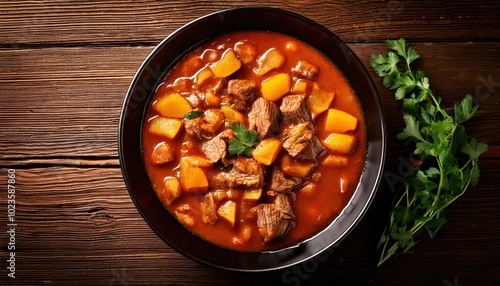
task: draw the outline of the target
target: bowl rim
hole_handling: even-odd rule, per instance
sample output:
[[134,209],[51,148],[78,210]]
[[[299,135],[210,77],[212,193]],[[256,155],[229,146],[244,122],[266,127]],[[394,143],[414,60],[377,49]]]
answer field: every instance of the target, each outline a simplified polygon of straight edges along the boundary
[[[381,180],[385,162],[386,150],[386,127],[380,98],[372,78],[365,67],[353,51],[336,35],[318,23],[297,13],[278,8],[249,6],[226,9],[210,13],[193,20],[177,29],[165,38],[152,50],[139,67],[130,84],[123,101],[118,128],[118,154],[123,178],[130,196],[136,208],[152,230],[169,246],[190,259],[218,268],[229,270],[248,272],[255,272],[276,270],[298,264],[324,253],[341,242],[356,226],[365,214],[373,201]],[[199,237],[189,239],[194,241],[201,240],[202,248],[191,245],[194,249],[188,249],[175,243],[153,222],[151,216],[144,210],[145,204],[150,203],[157,207],[159,202],[143,202],[133,188],[131,180],[134,177],[127,166],[127,157],[125,153],[128,145],[124,137],[128,132],[125,128],[127,117],[133,117],[129,111],[131,103],[134,103],[134,91],[143,74],[155,58],[168,43],[175,40],[186,31],[207,22],[224,21],[236,15],[261,13],[273,15],[303,24],[325,36],[327,40],[334,42],[343,55],[362,75],[374,104],[373,108],[377,116],[376,132],[374,142],[369,141],[369,122],[365,122],[367,135],[367,148],[364,168],[358,185],[350,200],[338,216],[324,229],[312,237],[305,240],[297,245],[274,251],[254,252],[240,252],[224,248],[210,243]],[[224,255],[229,255],[230,263],[223,263],[193,254],[197,251],[203,251],[204,246],[210,248],[207,243],[212,245]],[[354,211],[356,215],[349,220],[349,224],[343,227],[340,235],[329,234],[325,236],[324,234],[341,222],[343,218]],[[144,109],[141,113],[139,133],[142,133],[142,127],[145,111],[152,96],[153,88],[138,104],[144,104]],[[156,79],[155,87],[169,69],[155,70]],[[172,66],[189,51],[189,49],[178,55],[168,66]],[[362,180],[364,176],[369,176],[371,186],[364,186]],[[198,43],[189,46],[194,48],[211,36],[204,39],[200,38]],[[318,240],[321,245],[314,247],[309,244]],[[349,82],[350,80],[343,69],[339,68]],[[372,162],[375,170],[366,167]],[[337,64],[336,60],[325,54],[331,61]],[[226,32],[216,32],[213,36],[228,33]],[[358,99],[361,105],[361,95],[357,94]],[[323,242],[334,236],[334,240]],[[362,205],[356,204],[362,198]],[[315,44],[306,42],[310,45],[316,48]],[[356,90],[355,85],[351,82],[352,88]],[[256,265],[247,265],[254,262]],[[365,107],[361,106],[364,113]],[[185,231],[186,229],[177,222]]]

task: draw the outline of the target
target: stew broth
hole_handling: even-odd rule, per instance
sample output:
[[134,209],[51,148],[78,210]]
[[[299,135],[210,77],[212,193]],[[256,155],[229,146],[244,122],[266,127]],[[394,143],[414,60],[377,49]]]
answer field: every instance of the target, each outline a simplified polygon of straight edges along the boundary
[[[325,228],[339,215],[355,191],[365,163],[366,138],[363,114],[356,96],[348,81],[332,62],[312,47],[294,38],[273,32],[247,31],[223,35],[191,51],[171,69],[157,89],[151,101],[143,124],[142,141],[144,163],[154,189],[164,206],[187,228],[195,234],[215,244],[240,251],[258,251],[278,249],[296,244],[311,237]],[[302,123],[302,119],[289,118],[280,111],[277,126],[266,132],[254,124],[268,113],[260,111],[252,126],[248,117],[257,99],[273,110],[281,107],[287,96],[291,105],[302,99],[312,126],[305,123],[305,131],[312,130],[321,144],[311,158],[301,153],[292,157],[295,140],[285,141],[295,133],[287,131]],[[256,130],[258,138],[249,155],[229,155],[227,148],[220,158],[207,155],[207,142],[215,138],[226,147],[235,137],[234,127],[239,121],[249,130]],[[236,160],[253,164],[264,173],[263,183],[246,185],[227,178],[236,167]],[[267,205],[281,218],[279,222],[286,231],[273,235],[271,230],[262,226],[265,220],[258,211],[264,209],[258,205]],[[285,181],[294,186],[290,190],[276,191],[271,188],[274,171],[285,177]],[[252,90],[249,98],[242,99],[229,93],[238,90]],[[259,157],[256,150],[263,141],[279,145],[274,150],[270,144],[262,147],[263,155]],[[291,211],[277,208],[279,199],[291,206]],[[194,130],[208,122],[209,131]]]

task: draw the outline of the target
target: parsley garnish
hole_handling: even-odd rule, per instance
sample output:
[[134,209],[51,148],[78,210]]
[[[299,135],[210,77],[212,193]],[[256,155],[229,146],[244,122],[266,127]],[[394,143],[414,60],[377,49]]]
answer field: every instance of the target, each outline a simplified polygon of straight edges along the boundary
[[388,223],[381,237],[379,245],[382,251],[378,266],[389,258],[406,252],[416,244],[415,236],[424,228],[432,239],[445,222],[444,209],[464,193],[469,185],[476,186],[479,176],[478,159],[481,154],[487,151],[488,147],[485,143],[479,143],[476,139],[467,137],[463,123],[472,118],[478,109],[478,105],[474,103],[471,95],[466,95],[464,99],[454,105],[454,116],[449,115],[441,106],[441,98],[435,96],[430,88],[429,80],[421,70],[412,71],[410,64],[420,57],[404,38],[398,40],[386,40],[391,52],[372,55],[370,59],[371,65],[382,79],[385,87],[396,90],[395,99],[402,100],[403,116],[405,127],[401,133],[397,135],[397,139],[403,140],[408,144],[414,144],[414,153],[419,155],[427,163],[422,166],[416,167],[404,182],[404,189],[395,198]]
[[200,111],[193,110],[188,112],[184,115],[185,120],[186,119],[194,119],[201,116],[202,114],[202,112]]
[[242,123],[237,123],[230,126],[236,138],[230,139],[229,144],[228,150],[230,155],[241,155],[252,156],[252,147],[257,143],[258,135],[254,130],[248,130]]

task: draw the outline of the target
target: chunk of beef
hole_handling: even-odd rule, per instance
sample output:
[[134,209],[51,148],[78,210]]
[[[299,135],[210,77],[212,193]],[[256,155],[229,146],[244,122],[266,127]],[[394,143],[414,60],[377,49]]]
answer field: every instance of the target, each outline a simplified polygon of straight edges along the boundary
[[223,187],[238,188],[262,188],[264,181],[264,166],[252,158],[238,157],[233,163],[232,169],[228,172],[222,172],[214,176],[213,181],[212,181],[215,185]]
[[279,110],[276,104],[266,99],[260,97],[253,102],[251,109],[248,115],[249,125],[249,129],[255,130],[262,137],[266,137],[270,135],[277,129],[279,122]]
[[283,143],[283,148],[288,151],[291,156],[296,158],[300,160],[316,160],[318,156],[319,156],[325,152],[324,148],[314,132],[314,127],[310,123],[306,122],[295,125],[292,125],[286,128],[280,135],[280,137]]
[[310,63],[306,61],[299,61],[296,66],[292,69],[292,74],[297,75],[299,75],[314,81],[319,71],[318,67],[317,67]]
[[210,139],[214,137],[217,130],[222,126],[223,122],[223,113],[219,110],[210,109],[205,111],[201,117],[186,120],[184,123],[186,133],[200,140],[205,139]]
[[285,194],[279,193],[273,204],[260,204],[252,209],[257,215],[257,224],[260,233],[263,237],[265,242],[271,241],[277,238],[285,236],[291,228],[295,226],[295,217],[291,205],[289,196]]
[[300,182],[300,180],[296,178],[290,177],[285,174],[278,168],[274,166],[271,176],[271,181],[269,185],[269,188],[267,192],[268,195],[275,196],[279,193],[290,193],[292,189],[296,187]]
[[248,107],[249,102],[252,102],[256,89],[255,84],[252,80],[240,79],[233,79],[228,81],[227,91],[230,96],[230,103],[234,105],[237,110],[242,111],[246,111]]
[[188,134],[200,140],[205,139],[211,139],[215,134],[214,130],[213,129],[203,118],[199,117],[193,119],[189,119],[184,122],[184,126],[187,134]]
[[304,94],[299,94],[295,95],[289,95],[284,97],[280,106],[280,110],[283,116],[284,122],[288,124],[296,124],[310,121],[309,120],[309,114],[306,105],[305,101],[306,97]]
[[203,222],[212,225],[216,222],[218,218],[217,214],[217,210],[216,208],[217,206],[215,201],[213,192],[210,192],[205,195],[203,200],[201,204],[201,208],[202,218]]
[[201,147],[202,150],[211,163],[215,163],[225,158],[227,150],[227,143],[219,136],[217,136],[202,144]]

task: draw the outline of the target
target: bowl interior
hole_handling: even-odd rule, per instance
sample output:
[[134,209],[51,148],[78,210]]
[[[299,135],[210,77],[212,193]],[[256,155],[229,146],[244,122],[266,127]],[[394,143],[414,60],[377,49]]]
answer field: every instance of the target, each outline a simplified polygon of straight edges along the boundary
[[[385,156],[385,127],[380,103],[376,89],[366,69],[349,47],[331,32],[314,22],[297,14],[273,8],[251,8],[225,10],[205,16],[187,24],[169,36],[156,47],[140,67],[131,84],[124,101],[120,122],[118,144],[120,161],[125,182],[131,197],[142,216],[159,237],[179,252],[195,260],[220,268],[244,271],[260,271],[278,269],[299,263],[323,252],[343,239],[359,221],[372,201],[380,180]],[[267,30],[287,34],[308,43],[324,54],[336,64],[350,82],[358,97],[365,116],[367,132],[367,150],[364,170],[354,195],[342,213],[324,230],[312,238],[296,246],[278,251],[255,253],[234,251],[214,245],[194,235],[185,228],[165,209],[157,198],[152,188],[142,160],[141,141],[141,133],[142,123],[146,108],[158,82],[163,78],[164,73],[178,61],[182,56],[201,43],[220,34],[243,30]]]

